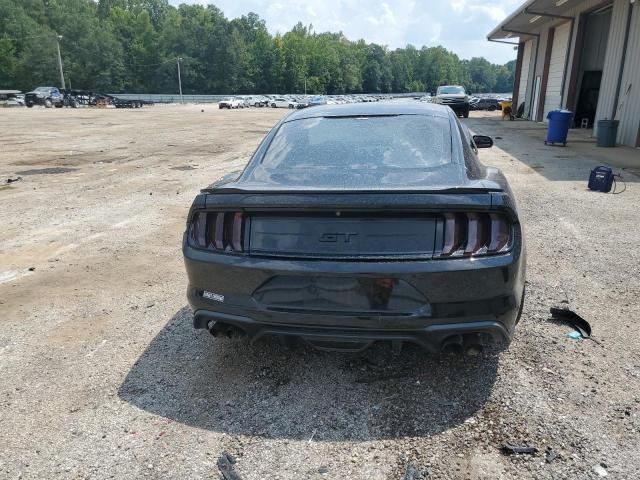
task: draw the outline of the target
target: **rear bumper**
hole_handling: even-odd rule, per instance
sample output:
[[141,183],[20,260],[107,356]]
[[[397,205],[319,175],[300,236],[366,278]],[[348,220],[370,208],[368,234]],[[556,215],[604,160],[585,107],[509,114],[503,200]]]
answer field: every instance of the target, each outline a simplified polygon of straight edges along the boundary
[[421,329],[408,330],[349,328],[340,327],[340,318],[324,318],[334,326],[304,326],[294,323],[266,323],[249,317],[204,310],[197,310],[194,315],[194,326],[198,329],[213,328],[215,324],[234,327],[255,340],[268,336],[289,336],[299,338],[317,347],[340,344],[342,350],[361,350],[378,341],[405,342],[416,344],[432,352],[438,352],[446,342],[454,337],[466,338],[471,337],[478,343],[487,343],[491,342],[509,344],[514,333],[505,326],[509,321],[504,322],[497,319],[486,319],[472,318],[465,322],[449,323],[432,323]]
[[457,103],[453,104],[442,104],[449,107],[455,112],[459,114],[470,110],[470,104],[468,103]]
[[[412,342],[435,352],[448,337],[474,335],[483,339],[508,343],[513,335],[524,287],[525,262],[521,243],[517,242],[512,252],[494,257],[415,261],[379,262],[359,262],[271,259],[210,253],[194,249],[185,244],[183,250],[189,281],[187,296],[194,312],[194,327],[201,329],[212,328],[215,323],[236,327],[252,338],[260,338],[267,335],[280,335],[300,337],[316,345],[323,342],[365,344],[381,340]],[[371,312],[361,306],[367,302],[365,288],[378,281],[391,282],[397,287],[391,294],[403,295],[396,304],[411,305],[405,310],[382,306]],[[309,283],[321,289],[334,280],[341,288],[351,280],[357,287],[339,294],[361,309],[347,311],[332,307],[331,288],[320,292],[320,301],[314,291],[310,303],[303,302]],[[205,291],[214,294],[213,299],[202,296]],[[317,307],[327,300],[330,306]],[[287,279],[279,283],[273,279]]]

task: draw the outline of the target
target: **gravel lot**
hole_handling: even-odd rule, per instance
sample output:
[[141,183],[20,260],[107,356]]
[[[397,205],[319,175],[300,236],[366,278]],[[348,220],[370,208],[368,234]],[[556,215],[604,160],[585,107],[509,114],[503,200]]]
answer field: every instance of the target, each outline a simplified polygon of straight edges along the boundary
[[[638,333],[640,286],[640,199],[639,178],[629,174],[627,192],[616,196],[587,191],[588,171],[600,161],[569,148],[544,147],[531,123],[501,122],[497,114],[473,113],[467,124],[477,132],[496,136],[496,148],[480,153],[484,162],[502,168],[516,193],[525,224],[528,253],[528,295],[521,324],[508,351],[487,350],[479,357],[433,357],[411,346],[395,357],[388,346],[378,346],[361,355],[320,353],[301,345],[285,348],[276,341],[219,340],[192,329],[180,246],[186,213],[197,190],[227,172],[242,168],[263,135],[287,111],[267,109],[220,111],[214,106],[159,106],[137,110],[3,110],[0,119],[0,224],[0,478],[222,478],[217,462],[224,451],[236,457],[232,469],[243,479],[531,479],[598,478],[640,479],[640,343]],[[549,320],[548,307],[567,303],[591,322],[597,342],[567,338],[571,328]],[[540,451],[533,455],[506,456],[500,450],[504,443],[533,445]],[[6,178],[23,178],[6,186]]]

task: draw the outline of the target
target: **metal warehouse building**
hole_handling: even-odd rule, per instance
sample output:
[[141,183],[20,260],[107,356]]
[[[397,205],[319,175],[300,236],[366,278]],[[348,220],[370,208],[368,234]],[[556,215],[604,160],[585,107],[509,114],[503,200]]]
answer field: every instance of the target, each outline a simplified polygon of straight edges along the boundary
[[507,18],[488,35],[488,40],[515,44],[518,50],[513,95],[514,107],[524,104],[524,118],[536,121],[545,121],[548,111],[564,107],[574,112],[574,127],[597,128],[597,120],[614,119],[619,121],[617,143],[640,148],[640,0],[529,0]]

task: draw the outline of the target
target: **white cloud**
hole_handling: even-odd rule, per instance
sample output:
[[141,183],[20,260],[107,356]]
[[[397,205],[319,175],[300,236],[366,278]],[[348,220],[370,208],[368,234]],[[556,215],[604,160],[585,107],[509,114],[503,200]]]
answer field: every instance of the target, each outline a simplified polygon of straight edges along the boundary
[[482,56],[496,63],[504,63],[516,57],[512,48],[506,45],[488,42],[485,35],[525,0],[394,0],[377,3],[365,0],[282,0],[275,1],[261,0],[170,0],[171,4],[188,3],[213,3],[224,12],[228,18],[234,18],[252,11],[265,20],[271,33],[287,31],[299,21],[306,25],[312,24],[316,32],[341,31],[350,39],[356,40],[361,38],[393,48],[403,47],[410,43],[418,47],[442,45],[463,58]]

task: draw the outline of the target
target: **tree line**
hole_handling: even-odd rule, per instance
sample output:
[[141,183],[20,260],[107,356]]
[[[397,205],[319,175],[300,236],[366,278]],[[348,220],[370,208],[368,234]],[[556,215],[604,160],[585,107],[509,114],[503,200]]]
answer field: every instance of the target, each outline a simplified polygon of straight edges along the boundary
[[177,91],[177,62],[180,58],[183,93],[201,94],[284,93],[320,93],[333,94],[352,93],[429,92],[444,84],[462,84],[474,92],[507,92],[512,90],[514,62],[496,66],[480,56],[466,61],[441,46],[417,48],[411,45],[393,50],[379,44],[349,40],[341,33],[318,33],[310,26],[299,23],[288,32],[271,36],[264,21],[254,12],[235,19],[227,19],[218,7],[185,4],[175,7],[164,0],[0,0],[0,89],[28,90],[39,85],[59,85],[56,43],[58,34],[66,80],[74,88],[110,92],[172,93]]

